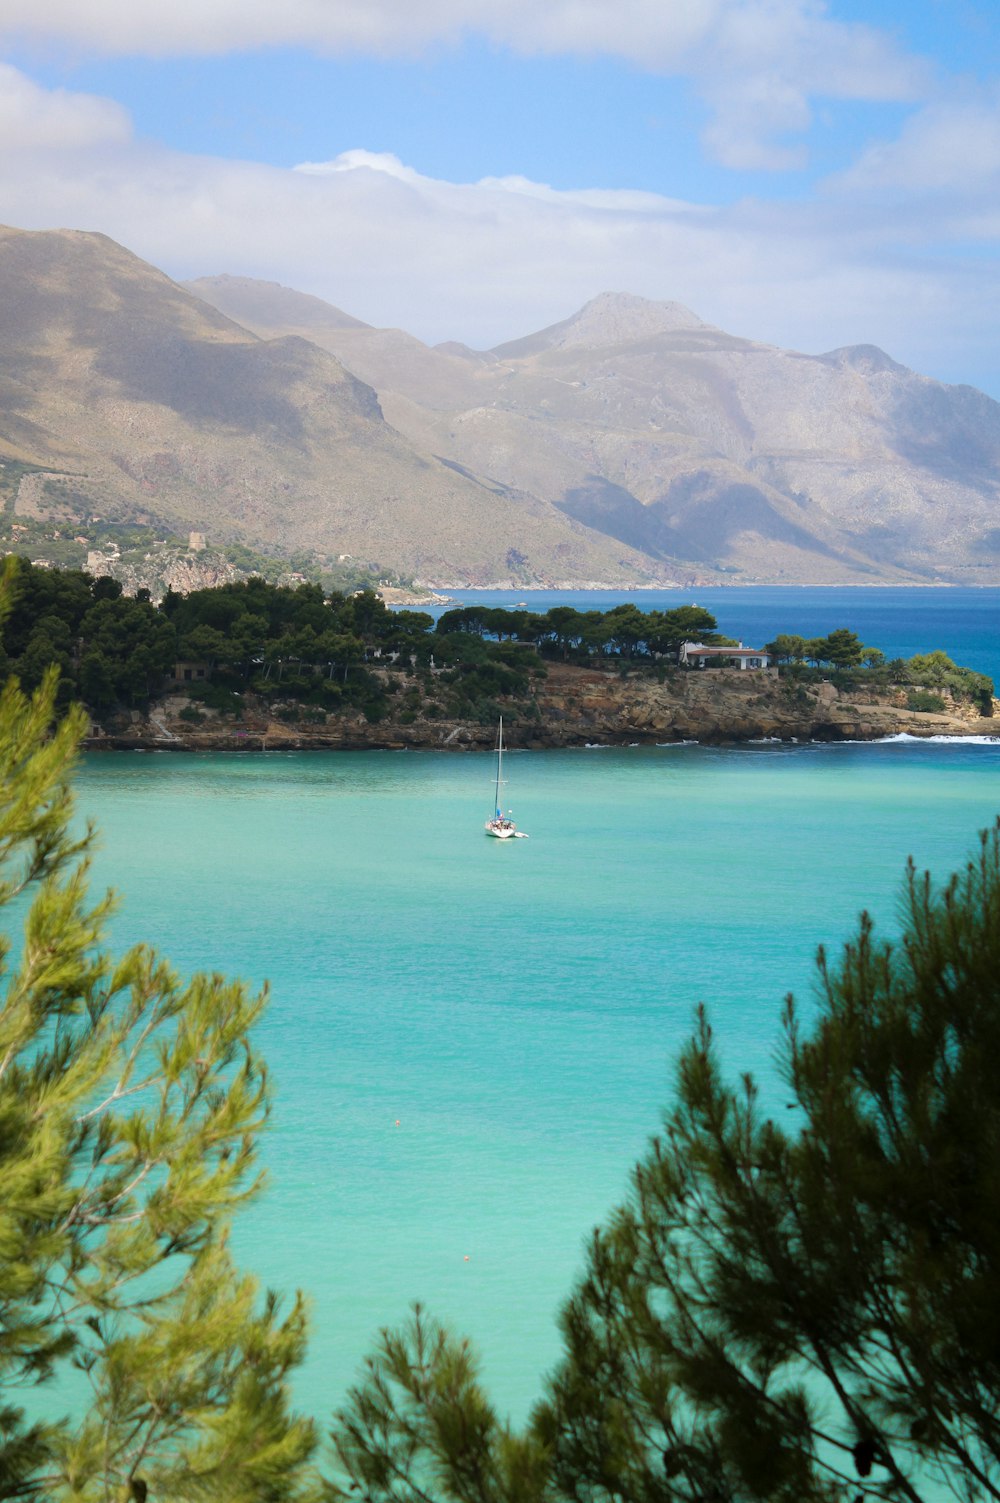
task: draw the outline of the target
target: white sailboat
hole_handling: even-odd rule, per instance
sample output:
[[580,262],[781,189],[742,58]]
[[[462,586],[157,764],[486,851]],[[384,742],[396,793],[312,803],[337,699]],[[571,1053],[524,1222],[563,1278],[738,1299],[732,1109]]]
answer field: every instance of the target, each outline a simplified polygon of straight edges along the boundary
[[494,804],[494,813],[485,823],[485,834],[499,839],[528,838],[524,832],[518,831],[511,817],[511,811],[503,812],[500,800],[500,791],[503,784],[502,768],[503,746],[503,723],[500,715],[498,728],[496,778]]

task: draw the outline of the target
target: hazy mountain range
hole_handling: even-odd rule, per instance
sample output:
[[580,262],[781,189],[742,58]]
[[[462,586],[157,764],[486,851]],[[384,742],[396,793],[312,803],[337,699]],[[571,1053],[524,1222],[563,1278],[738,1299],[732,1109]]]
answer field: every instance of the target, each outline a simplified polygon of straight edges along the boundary
[[950,387],[909,372],[874,347],[851,347],[814,358],[724,334],[681,306],[607,292],[562,323],[483,353],[453,343],[430,348],[401,331],[373,328],[320,300],[273,284],[222,275],[180,286],[105,237],[86,233],[0,231],[0,478],[18,515],[140,517],[182,534],[189,529],[270,552],[306,548],[327,559],[346,554],[434,584],[705,581],[817,582],[935,580],[1000,583],[1000,405],[970,387]]

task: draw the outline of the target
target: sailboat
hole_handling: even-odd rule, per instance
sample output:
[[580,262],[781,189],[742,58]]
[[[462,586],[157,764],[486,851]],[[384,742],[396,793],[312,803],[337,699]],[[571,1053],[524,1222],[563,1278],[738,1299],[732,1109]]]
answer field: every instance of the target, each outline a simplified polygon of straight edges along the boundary
[[524,832],[518,831],[511,817],[511,811],[503,813],[500,801],[500,790],[503,783],[502,768],[503,746],[503,721],[500,715],[498,730],[496,775],[494,805],[494,814],[485,822],[485,834],[499,839],[528,838]]

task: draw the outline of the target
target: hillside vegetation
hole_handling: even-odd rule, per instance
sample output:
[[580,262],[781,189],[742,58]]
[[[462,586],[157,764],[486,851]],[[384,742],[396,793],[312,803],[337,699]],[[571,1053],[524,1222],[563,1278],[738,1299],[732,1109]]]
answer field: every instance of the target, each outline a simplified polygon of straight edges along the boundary
[[[128,598],[117,581],[80,572],[43,569],[12,558],[8,615],[3,625],[0,673],[14,673],[30,691],[55,664],[61,705],[79,698],[98,720],[148,706],[167,691],[187,701],[179,715],[191,727],[200,726],[208,711],[238,725],[251,703],[271,706],[277,719],[300,725],[323,724],[343,713],[360,714],[372,725],[390,718],[397,728],[435,719],[492,728],[501,712],[512,727],[539,722],[538,688],[551,668],[583,674],[617,675],[658,685],[723,678],[719,670],[693,671],[677,667],[678,648],[687,640],[724,644],[711,613],[695,605],[645,613],[628,603],[601,613],[560,606],[543,613],[473,606],[447,611],[436,622],[424,611],[391,611],[372,591],[326,591],[319,585],[276,586],[258,578],[183,595],[169,592],[157,606],[145,592]],[[844,627],[819,640],[780,635],[770,647],[785,662],[780,671],[790,696],[820,681],[848,694],[905,690],[910,710],[944,711],[946,700],[971,705],[980,716],[992,714],[992,682],[935,652],[890,662]],[[741,674],[745,686],[770,682],[763,674]]]

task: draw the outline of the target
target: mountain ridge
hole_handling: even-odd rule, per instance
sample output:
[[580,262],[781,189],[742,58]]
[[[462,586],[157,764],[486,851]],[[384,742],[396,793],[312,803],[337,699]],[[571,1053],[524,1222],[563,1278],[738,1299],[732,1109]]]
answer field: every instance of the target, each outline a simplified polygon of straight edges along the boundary
[[[470,466],[458,467],[415,445],[386,421],[375,391],[329,352],[296,331],[277,331],[269,338],[239,324],[106,237],[79,231],[29,232],[6,228],[0,232],[0,456],[13,475],[10,504],[14,521],[48,518],[78,528],[88,517],[150,523],[179,537],[194,531],[220,541],[281,552],[306,549],[322,559],[355,558],[401,576],[490,584],[654,577],[644,557],[582,525],[568,531],[559,509],[515,489],[480,481]],[[366,327],[354,319],[341,332],[353,335]]]
[[849,346],[817,356],[772,347],[713,327],[683,305],[609,291],[548,328],[479,352],[453,341],[431,348],[403,330],[377,328],[315,297],[278,284],[222,275],[181,286],[105,236],[88,232],[0,230],[0,482],[9,524],[96,514],[285,554],[303,549],[320,559],[352,558],[431,585],[683,584],[694,583],[1000,582],[1000,405],[972,387],[943,385],[909,370],[872,345]]
[[680,559],[732,578],[795,582],[938,580],[984,583],[1000,580],[1000,531],[993,525],[1000,493],[1000,405],[971,387],[947,386],[911,371],[873,345],[846,346],[817,356],[773,347],[714,328],[682,305],[605,292],[556,325],[478,353],[450,343],[432,348],[389,330],[329,335],[325,345],[377,390],[388,420],[422,446],[493,481],[544,497],[571,518],[666,563]]

